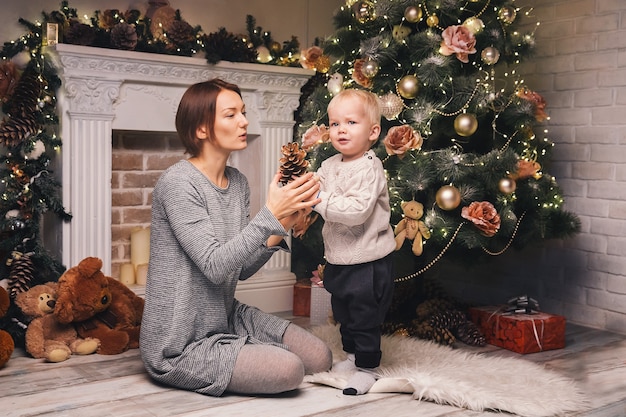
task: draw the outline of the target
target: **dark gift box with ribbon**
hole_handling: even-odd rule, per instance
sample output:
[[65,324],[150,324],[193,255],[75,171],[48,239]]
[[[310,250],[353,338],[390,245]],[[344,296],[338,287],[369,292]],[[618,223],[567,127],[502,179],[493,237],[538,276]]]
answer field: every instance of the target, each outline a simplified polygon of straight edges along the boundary
[[524,297],[518,297],[509,301],[508,305],[475,307],[469,309],[470,318],[479,328],[485,337],[487,343],[523,354],[563,348],[565,347],[565,317],[539,312],[535,299]]

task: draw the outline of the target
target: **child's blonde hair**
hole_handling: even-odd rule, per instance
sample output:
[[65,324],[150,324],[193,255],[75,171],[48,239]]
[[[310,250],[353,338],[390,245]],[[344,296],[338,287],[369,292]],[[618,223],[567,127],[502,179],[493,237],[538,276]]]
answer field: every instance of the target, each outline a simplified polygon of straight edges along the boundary
[[336,105],[346,98],[357,98],[362,101],[363,105],[365,106],[366,112],[372,124],[380,124],[381,118],[381,110],[379,98],[373,93],[365,90],[357,89],[345,89],[334,96],[329,103],[327,110],[330,111],[331,107]]

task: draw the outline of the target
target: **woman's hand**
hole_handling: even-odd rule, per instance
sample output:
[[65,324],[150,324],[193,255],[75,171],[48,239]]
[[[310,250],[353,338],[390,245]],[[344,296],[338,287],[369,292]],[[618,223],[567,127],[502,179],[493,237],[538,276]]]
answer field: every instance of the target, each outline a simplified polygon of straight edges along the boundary
[[310,212],[311,208],[322,200],[317,197],[320,187],[319,182],[313,173],[307,173],[294,179],[286,185],[279,186],[280,177],[282,177],[278,171],[269,187],[266,204],[268,208],[287,230],[290,229],[298,218],[298,212],[302,210],[306,213]]

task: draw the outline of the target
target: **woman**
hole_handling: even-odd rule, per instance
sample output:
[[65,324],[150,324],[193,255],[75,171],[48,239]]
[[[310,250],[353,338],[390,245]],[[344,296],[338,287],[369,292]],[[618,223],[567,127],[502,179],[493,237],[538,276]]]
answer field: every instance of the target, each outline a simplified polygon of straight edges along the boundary
[[280,188],[278,171],[269,187],[266,204],[254,218],[250,219],[248,182],[243,174],[226,164],[230,153],[247,148],[245,107],[238,86],[217,79],[192,85],[183,95],[176,116],[176,129],[189,158],[178,162],[163,173],[153,190],[150,257],[140,344],[143,361],[150,376],[161,383],[217,397],[225,392],[248,394],[270,394],[293,390],[299,386],[305,374],[329,370],[332,361],[330,351],[322,341],[303,329],[287,321],[240,302],[234,298],[237,281],[249,278],[279,249],[287,249],[283,238],[294,224],[299,211],[307,211],[318,202],[319,185],[311,174],[306,174]]

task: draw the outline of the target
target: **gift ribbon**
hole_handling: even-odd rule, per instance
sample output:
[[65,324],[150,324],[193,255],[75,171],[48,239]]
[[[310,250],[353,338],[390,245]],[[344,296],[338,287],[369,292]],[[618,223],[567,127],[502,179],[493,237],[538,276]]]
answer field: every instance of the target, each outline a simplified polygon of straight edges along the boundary
[[[506,306],[503,306],[497,309],[489,316],[488,321],[490,321],[493,316],[500,313],[509,315],[520,314],[525,314],[529,315],[539,312],[539,303],[534,299],[525,295],[509,299]],[[544,351],[541,342],[543,338],[545,328],[545,324],[543,320],[540,321],[541,325],[541,334],[539,334],[535,320],[536,319],[531,319],[531,321],[535,338],[540,351]],[[496,328],[499,328],[499,314],[496,318]]]

